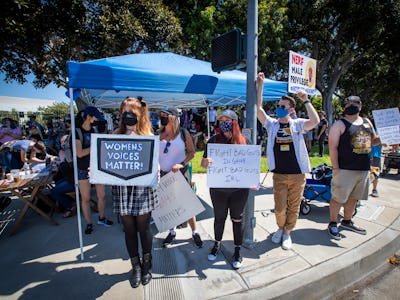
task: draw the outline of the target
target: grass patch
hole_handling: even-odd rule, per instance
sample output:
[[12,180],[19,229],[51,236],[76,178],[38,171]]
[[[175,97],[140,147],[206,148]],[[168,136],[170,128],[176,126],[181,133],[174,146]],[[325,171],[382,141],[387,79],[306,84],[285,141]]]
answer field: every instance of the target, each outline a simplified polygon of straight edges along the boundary
[[[318,145],[314,145],[312,148],[312,152],[310,155],[309,154],[311,167],[315,167],[321,164],[326,164],[330,166],[331,162],[328,154],[325,153],[323,157],[318,157]],[[192,161],[192,172],[195,173],[206,173],[206,169],[202,168],[201,165],[201,160],[203,156],[203,151],[197,151]],[[264,154],[261,158],[261,173],[264,173],[268,171],[268,167],[266,161],[266,157]],[[327,147],[325,147],[325,150],[327,150]]]

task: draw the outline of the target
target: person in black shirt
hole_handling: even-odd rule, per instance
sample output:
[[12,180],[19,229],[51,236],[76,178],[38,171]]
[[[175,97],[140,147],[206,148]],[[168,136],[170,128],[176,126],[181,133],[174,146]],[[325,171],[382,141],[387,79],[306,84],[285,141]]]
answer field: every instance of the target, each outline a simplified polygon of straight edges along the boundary
[[380,138],[376,134],[372,124],[368,119],[360,117],[360,111],[362,107],[362,103],[360,97],[356,96],[350,96],[344,100],[344,117],[333,124],[329,134],[329,149],[330,157],[333,169],[333,175],[331,185],[331,190],[332,196],[330,202],[330,222],[328,226],[328,231],[331,237],[337,240],[341,239],[337,224],[338,215],[342,204],[344,207],[344,214],[341,224],[342,228],[356,232],[360,234],[367,234],[366,230],[354,224],[351,219],[353,215],[358,199],[368,199],[371,146],[380,144]]
[[[83,111],[83,121],[80,127],[75,130],[81,130],[82,134],[81,136],[77,131],[76,134],[76,150],[77,158],[79,187],[82,200],[81,206],[83,215],[87,223],[87,226],[85,230],[85,234],[91,234],[93,230],[93,226],[91,216],[90,200],[91,198],[91,184],[89,180],[90,152],[90,144],[91,134],[95,132],[94,127],[98,121],[105,121],[98,109],[92,106],[88,106]],[[105,189],[104,185],[96,184],[96,193],[98,200],[98,204],[99,218],[97,223],[106,227],[113,225],[113,222],[105,218],[104,214],[105,212],[105,205],[106,201],[105,194]],[[80,136],[84,139],[80,141]]]
[[319,144],[319,157],[322,157],[324,153],[324,145],[326,137],[328,126],[328,122],[326,119],[326,114],[324,111],[320,111],[319,113],[320,121],[318,127],[317,139]]

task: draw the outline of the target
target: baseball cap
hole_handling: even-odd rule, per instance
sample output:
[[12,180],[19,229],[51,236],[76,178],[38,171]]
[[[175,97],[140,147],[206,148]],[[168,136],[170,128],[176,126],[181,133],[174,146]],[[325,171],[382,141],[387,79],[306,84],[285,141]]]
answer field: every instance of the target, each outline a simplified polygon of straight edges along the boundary
[[228,110],[224,110],[217,118],[219,120],[222,116],[227,117],[233,120],[238,120],[238,117],[236,113],[232,110],[226,109]]
[[163,112],[169,115],[175,115],[173,116],[178,117],[179,114],[177,108],[173,106],[166,106],[160,111]]
[[357,102],[355,103],[361,104],[362,102],[359,96],[350,96],[344,99],[344,104],[345,104],[349,102]]
[[89,106],[85,108],[83,112],[85,116],[88,115],[96,117],[98,120],[99,121],[103,121],[105,120],[101,113],[100,112],[96,107],[92,106]]

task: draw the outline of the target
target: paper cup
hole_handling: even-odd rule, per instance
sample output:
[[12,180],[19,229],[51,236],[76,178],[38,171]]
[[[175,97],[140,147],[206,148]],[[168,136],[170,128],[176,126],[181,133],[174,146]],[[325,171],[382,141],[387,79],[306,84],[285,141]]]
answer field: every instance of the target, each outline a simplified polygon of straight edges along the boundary
[[9,173],[7,173],[6,176],[7,180],[11,182],[14,181],[14,177],[13,174]]

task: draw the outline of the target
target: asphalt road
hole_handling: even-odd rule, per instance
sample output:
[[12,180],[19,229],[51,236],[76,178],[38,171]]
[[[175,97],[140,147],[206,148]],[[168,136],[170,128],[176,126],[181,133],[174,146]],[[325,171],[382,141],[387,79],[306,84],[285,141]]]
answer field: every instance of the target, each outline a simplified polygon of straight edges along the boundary
[[332,299],[341,300],[396,300],[400,299],[399,282],[400,284],[400,265],[393,265],[387,262],[380,268],[370,275],[365,279],[356,284],[345,292],[345,293]]

